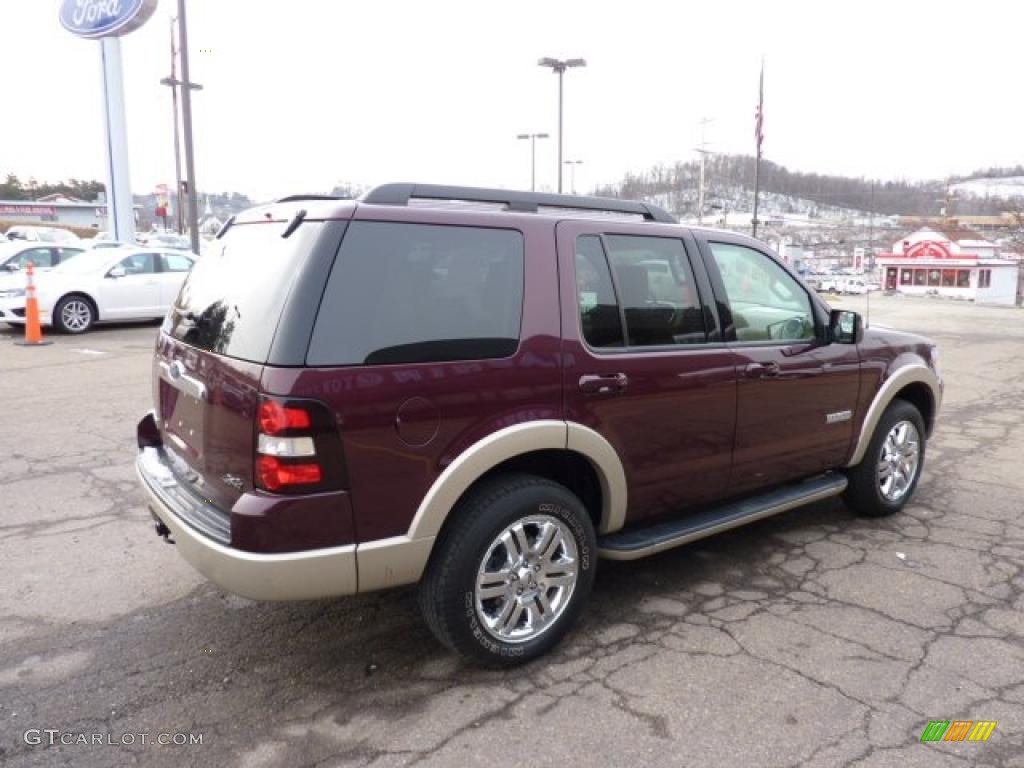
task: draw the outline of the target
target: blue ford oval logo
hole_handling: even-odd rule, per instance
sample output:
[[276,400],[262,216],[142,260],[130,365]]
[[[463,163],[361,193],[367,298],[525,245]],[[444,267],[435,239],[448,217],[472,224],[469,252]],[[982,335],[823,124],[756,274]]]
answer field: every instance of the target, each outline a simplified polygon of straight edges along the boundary
[[60,10],[60,20],[65,29],[78,36],[90,39],[127,34],[145,23],[155,11],[158,0],[64,0]]

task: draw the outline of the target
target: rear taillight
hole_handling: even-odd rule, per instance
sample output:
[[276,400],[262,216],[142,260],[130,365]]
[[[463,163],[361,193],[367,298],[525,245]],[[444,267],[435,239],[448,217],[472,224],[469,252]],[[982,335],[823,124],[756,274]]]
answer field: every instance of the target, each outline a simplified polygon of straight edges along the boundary
[[281,400],[262,397],[257,414],[258,432],[256,446],[255,477],[256,485],[268,491],[280,493],[337,490],[345,486],[347,478],[340,437],[333,414],[324,404],[317,401],[291,399]]
[[267,490],[276,491],[294,486],[319,484],[322,480],[322,471],[319,464],[310,462],[287,464],[272,456],[260,455],[256,463],[256,474],[259,484]]
[[265,400],[260,403],[258,418],[261,432],[268,435],[275,435],[289,429],[303,429],[307,430],[311,428],[311,420],[309,412],[301,407],[285,406],[275,401]]

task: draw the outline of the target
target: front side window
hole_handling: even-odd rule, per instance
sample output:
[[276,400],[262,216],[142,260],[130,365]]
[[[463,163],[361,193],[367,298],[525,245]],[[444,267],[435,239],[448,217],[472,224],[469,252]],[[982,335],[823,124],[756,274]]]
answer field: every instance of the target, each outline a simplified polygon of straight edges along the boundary
[[811,340],[816,333],[810,298],[796,280],[771,258],[753,249],[738,245],[710,242],[709,246],[723,281],[738,342]]
[[927,270],[921,269],[914,269],[914,286],[927,286]]
[[387,364],[502,358],[514,355],[519,343],[524,281],[524,238],[516,230],[379,222],[354,222],[349,226],[326,287],[306,360],[311,365]]
[[16,262],[20,268],[26,268],[29,262],[33,263],[35,268],[46,268],[54,266],[52,250],[49,248],[31,248],[19,254]]

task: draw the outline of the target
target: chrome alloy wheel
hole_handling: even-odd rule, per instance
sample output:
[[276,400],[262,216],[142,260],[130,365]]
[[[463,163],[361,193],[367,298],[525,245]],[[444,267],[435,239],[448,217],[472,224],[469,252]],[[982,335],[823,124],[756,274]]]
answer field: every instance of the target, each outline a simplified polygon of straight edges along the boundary
[[554,625],[569,603],[577,581],[578,571],[576,542],[569,528],[563,521],[549,515],[533,515],[517,521],[500,533],[489,546],[478,570],[474,594],[477,617],[490,636],[507,643],[522,643],[532,640]]
[[920,461],[920,437],[917,427],[910,421],[904,420],[896,423],[891,429],[882,445],[877,471],[879,489],[883,498],[889,502],[897,502],[901,500],[912,484],[918,472]]
[[92,320],[92,310],[88,303],[79,299],[72,299],[64,304],[61,310],[61,319],[63,324],[69,331],[76,332],[80,332],[88,328]]

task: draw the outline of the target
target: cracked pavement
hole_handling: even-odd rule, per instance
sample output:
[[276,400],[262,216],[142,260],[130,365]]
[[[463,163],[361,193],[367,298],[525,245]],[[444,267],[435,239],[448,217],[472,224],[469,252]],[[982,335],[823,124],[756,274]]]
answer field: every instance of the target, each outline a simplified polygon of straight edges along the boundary
[[[102,328],[84,337],[51,336],[52,347],[15,348],[13,331],[0,330],[0,763],[12,766],[389,766],[512,765],[847,766],[1024,766],[1024,475],[1018,466],[1024,443],[1024,310],[978,307],[957,302],[876,297],[871,300],[871,322],[927,333],[941,344],[946,396],[917,495],[902,515],[882,520],[859,519],[837,499],[803,508],[636,563],[602,562],[585,618],[553,654],[522,669],[484,671],[440,648],[419,618],[411,589],[308,604],[259,604],[225,594],[202,579],[153,531],[132,471],[134,423],[149,406],[153,325]],[[25,745],[21,734],[28,728],[108,734],[202,733],[203,745]],[[998,720],[987,743],[919,743],[928,720]],[[863,308],[861,297],[840,305]]]

